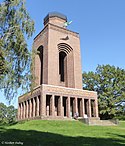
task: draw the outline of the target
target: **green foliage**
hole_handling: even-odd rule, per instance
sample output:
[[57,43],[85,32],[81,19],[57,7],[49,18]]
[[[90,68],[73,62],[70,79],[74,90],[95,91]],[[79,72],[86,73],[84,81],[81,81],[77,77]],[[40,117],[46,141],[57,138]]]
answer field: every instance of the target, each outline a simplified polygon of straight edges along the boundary
[[25,0],[4,0],[0,5],[0,89],[4,89],[5,96],[9,99],[13,98],[19,87],[24,88],[28,87],[30,83],[30,76],[31,78],[30,71],[31,55],[27,47],[26,38],[27,38],[31,37],[34,31],[34,23],[32,19],[30,17],[26,9],[25,4]]
[[2,103],[0,103],[0,122],[4,123],[5,121],[6,114],[7,110],[6,112],[7,108],[6,105],[5,105]]
[[83,75],[83,89],[91,90],[93,91],[97,91],[98,93],[98,99],[99,105],[100,117],[105,119],[112,118],[117,115],[123,115],[125,112],[125,70],[118,67],[107,65],[101,65],[103,66],[98,65],[94,74],[94,72],[87,72],[89,73],[84,72]]
[[7,107],[7,117],[8,123],[11,123],[15,121],[16,119],[17,111],[18,110],[13,107],[15,106],[10,105],[12,106]]
[[7,107],[7,106],[2,103],[0,103],[0,123],[11,123],[15,122],[17,113],[17,109],[13,108],[15,107],[13,106],[12,105]]

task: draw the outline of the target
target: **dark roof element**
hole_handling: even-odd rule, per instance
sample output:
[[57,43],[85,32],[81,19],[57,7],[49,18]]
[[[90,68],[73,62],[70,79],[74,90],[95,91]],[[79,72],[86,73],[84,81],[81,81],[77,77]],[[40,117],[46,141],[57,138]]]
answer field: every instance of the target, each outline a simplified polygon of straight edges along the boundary
[[46,20],[52,17],[57,17],[63,19],[67,21],[67,17],[64,15],[58,12],[52,12],[48,13],[48,15],[44,18],[44,22],[48,21]]

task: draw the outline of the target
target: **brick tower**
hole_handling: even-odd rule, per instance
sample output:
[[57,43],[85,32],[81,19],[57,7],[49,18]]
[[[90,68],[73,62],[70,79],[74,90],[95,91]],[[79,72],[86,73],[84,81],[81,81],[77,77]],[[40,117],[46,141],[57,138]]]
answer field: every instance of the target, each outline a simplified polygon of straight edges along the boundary
[[40,51],[39,52],[35,57],[35,70],[36,84],[38,85],[45,84],[73,88],[82,89],[82,81],[81,66],[80,49],[80,45],[79,34],[69,30],[64,27],[64,23],[67,22],[67,17],[61,14],[57,13],[49,13],[44,19],[44,29],[38,34],[34,40],[33,47],[36,51]]
[[36,53],[34,59],[34,65],[33,74],[35,78],[35,82],[36,86],[31,93],[26,94],[19,97],[18,116],[18,120],[38,118],[43,119],[65,119],[69,119],[73,118],[76,113],[78,113],[79,117],[84,117],[85,114],[89,117],[98,117],[97,93],[90,91],[82,90],[82,79],[81,66],[80,47],[80,43],[79,34],[75,32],[69,30],[64,26],[67,22],[67,18],[65,15],[58,13],[49,13],[44,19],[44,27],[42,31],[35,37],[33,45],[33,49]]

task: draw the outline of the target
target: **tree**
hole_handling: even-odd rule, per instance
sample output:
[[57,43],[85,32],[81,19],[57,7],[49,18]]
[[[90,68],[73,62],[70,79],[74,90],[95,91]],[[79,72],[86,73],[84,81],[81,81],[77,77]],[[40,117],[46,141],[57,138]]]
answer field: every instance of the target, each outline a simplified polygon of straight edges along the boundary
[[12,123],[12,122],[16,121],[17,111],[17,109],[13,108],[15,107],[11,105],[7,107],[7,113],[6,118],[8,123]]
[[0,123],[12,123],[16,121],[17,111],[17,109],[13,108],[15,107],[11,105],[7,107],[8,106],[4,105],[4,103],[0,103]]
[[4,103],[0,103],[0,123],[12,123],[16,121],[17,111],[17,109],[13,108],[15,107],[11,105],[7,107]]
[[26,9],[25,4],[25,0],[4,0],[0,5],[0,89],[3,89],[6,97],[7,99],[11,100],[17,92],[17,89],[20,88],[24,89],[25,88],[30,84],[31,75],[30,74],[30,70],[31,56],[30,52],[27,47],[26,39],[27,39],[32,36],[32,35],[34,31],[34,23],[32,19],[30,17]]
[[5,105],[2,103],[0,103],[0,123],[4,123],[6,120],[5,119],[7,111],[7,109],[6,105]]
[[92,91],[97,91],[98,95],[99,109],[100,113],[100,117],[106,119],[112,118],[118,115],[124,114],[125,113],[124,109],[125,111],[125,70],[118,67],[107,65],[98,65],[94,74],[94,72],[87,72],[89,73],[84,72],[83,75],[83,89],[91,90]]

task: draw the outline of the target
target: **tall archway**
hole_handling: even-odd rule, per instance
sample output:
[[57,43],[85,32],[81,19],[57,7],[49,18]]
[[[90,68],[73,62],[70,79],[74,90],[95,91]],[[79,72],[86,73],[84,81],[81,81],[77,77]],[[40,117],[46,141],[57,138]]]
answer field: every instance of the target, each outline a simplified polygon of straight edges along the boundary
[[40,86],[43,82],[43,46],[41,46],[37,49],[38,53],[40,62],[40,82],[39,80]]
[[63,86],[68,87],[74,87],[74,71],[73,56],[73,51],[72,47],[65,43],[60,43],[59,45],[58,43],[59,57],[59,78],[60,76],[59,81],[62,83],[59,85]]
[[59,51],[59,71],[60,77],[60,81],[63,82],[65,81],[65,72],[67,71],[66,64],[66,56],[67,56],[65,52],[61,51],[60,53]]

